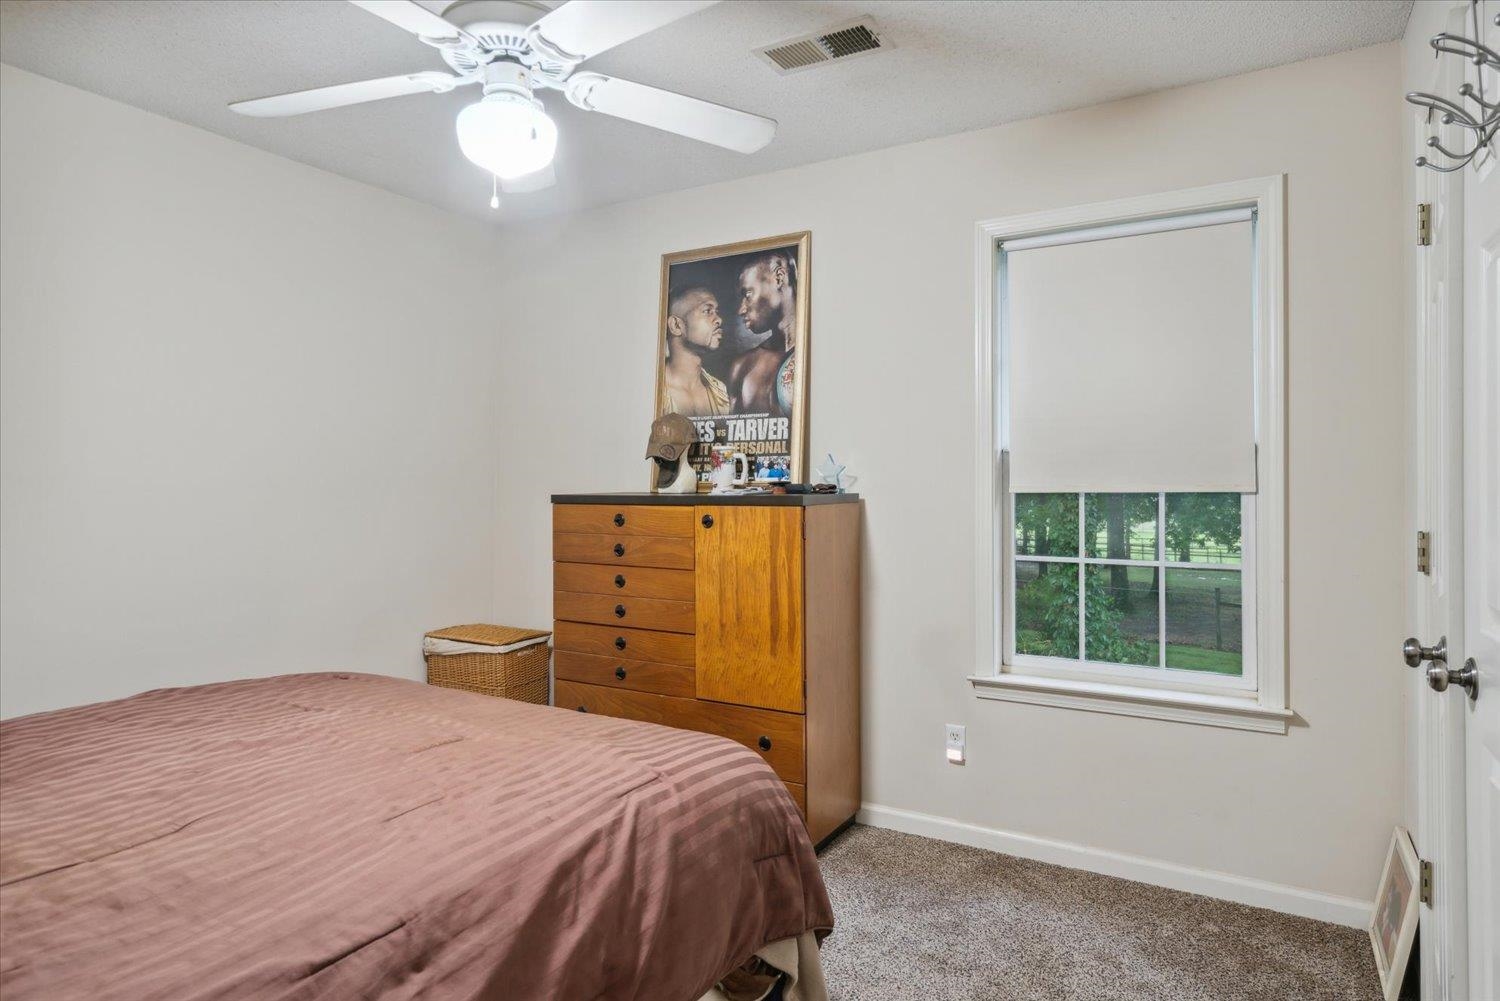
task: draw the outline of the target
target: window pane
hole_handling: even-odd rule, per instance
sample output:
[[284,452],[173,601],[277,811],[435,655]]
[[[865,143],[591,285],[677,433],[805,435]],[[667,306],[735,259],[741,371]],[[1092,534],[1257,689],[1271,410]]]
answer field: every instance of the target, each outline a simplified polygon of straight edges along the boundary
[[1157,494],[1087,494],[1085,501],[1085,534],[1088,557],[1153,561],[1157,559],[1156,548]]
[[1159,621],[1157,567],[1087,565],[1085,569],[1085,660],[1113,663],[1158,666],[1158,641]]
[[1224,570],[1168,569],[1166,573],[1166,667],[1237,676],[1242,674],[1242,620],[1241,575],[1239,571]]
[[1241,496],[1234,493],[1168,493],[1166,499],[1165,558],[1170,562],[1239,564],[1241,560]]
[[1044,563],[1018,560],[1015,565],[1015,644],[1017,653],[1072,658],[1078,657],[1078,584],[1077,563]]
[[1015,519],[1016,551],[1017,555],[1039,555],[1076,557],[1078,553],[1078,496],[1072,493],[1054,494],[1019,494],[1015,496]]

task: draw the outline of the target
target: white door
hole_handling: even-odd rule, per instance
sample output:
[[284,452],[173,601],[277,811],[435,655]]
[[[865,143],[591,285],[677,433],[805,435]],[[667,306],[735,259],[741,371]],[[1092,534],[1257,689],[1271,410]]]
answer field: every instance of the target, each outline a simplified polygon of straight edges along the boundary
[[[1446,638],[1446,662],[1427,660],[1411,678],[1416,709],[1416,839],[1420,854],[1434,866],[1432,901],[1422,909],[1421,966],[1423,1001],[1500,1001],[1500,158],[1489,154],[1479,166],[1452,173],[1417,170],[1417,200],[1431,204],[1432,244],[1418,252],[1415,354],[1415,455],[1412,506],[1419,528],[1431,532],[1430,569],[1416,578],[1415,621],[1424,646]],[[1430,91],[1453,95],[1464,81],[1478,85],[1475,67],[1448,56],[1436,61]],[[1474,37],[1473,7],[1456,7],[1448,31]],[[1447,149],[1470,148],[1473,138],[1456,127],[1437,128]],[[1487,17],[1478,24],[1492,50],[1500,48],[1500,29]],[[1487,70],[1482,93],[1493,103],[1500,92],[1500,78]],[[1425,122],[1416,131],[1419,145],[1432,133]]]
[[[1463,413],[1463,177],[1416,167],[1416,201],[1429,206],[1430,244],[1416,251],[1417,279],[1413,367],[1415,391],[1411,410],[1415,426],[1415,461],[1410,480],[1415,527],[1428,535],[1426,570],[1414,571],[1414,631],[1422,646],[1462,648],[1464,571],[1462,451]],[[1433,867],[1432,901],[1420,911],[1420,977],[1422,1001],[1467,1001],[1467,853],[1464,802],[1464,763],[1465,709],[1458,698],[1438,698],[1424,674],[1429,662],[1419,661],[1408,677],[1409,704],[1415,707],[1416,734],[1410,749],[1414,766],[1416,811],[1413,834],[1419,854]],[[1439,61],[1427,90],[1440,94],[1454,92],[1462,79],[1453,61]],[[1413,157],[1431,152],[1424,144],[1429,131],[1419,115]]]
[[[1478,169],[1464,170],[1463,219],[1464,300],[1463,475],[1465,549],[1463,662],[1477,673],[1477,699],[1453,686],[1441,697],[1462,702],[1466,710],[1465,737],[1468,897],[1468,977],[1470,998],[1500,999],[1500,161],[1492,154]],[[1493,103],[1500,92],[1500,73],[1486,72],[1483,92]],[[1500,50],[1500,28],[1489,21],[1480,22],[1490,48]]]

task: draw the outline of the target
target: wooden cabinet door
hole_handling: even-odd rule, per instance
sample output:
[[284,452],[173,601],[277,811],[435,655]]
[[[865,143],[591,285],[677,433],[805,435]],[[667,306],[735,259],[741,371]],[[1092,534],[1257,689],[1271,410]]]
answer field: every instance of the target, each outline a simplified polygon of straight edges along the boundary
[[697,697],[701,699],[799,713],[804,711],[803,658],[803,509],[795,507],[699,505],[695,508],[696,618]]

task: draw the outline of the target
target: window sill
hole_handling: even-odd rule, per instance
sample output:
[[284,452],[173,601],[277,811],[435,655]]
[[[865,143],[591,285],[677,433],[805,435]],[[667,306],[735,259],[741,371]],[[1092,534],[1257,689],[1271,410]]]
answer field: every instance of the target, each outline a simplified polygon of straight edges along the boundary
[[1253,731],[1285,734],[1292,710],[1263,705],[1248,697],[1171,691],[1110,683],[1049,678],[1011,673],[969,677],[977,697],[997,700],[1076,709]]

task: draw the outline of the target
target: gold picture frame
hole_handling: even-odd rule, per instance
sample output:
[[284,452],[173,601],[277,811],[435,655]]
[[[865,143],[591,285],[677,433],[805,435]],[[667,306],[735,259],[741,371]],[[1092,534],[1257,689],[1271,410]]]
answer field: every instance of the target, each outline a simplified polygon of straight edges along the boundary
[[1385,1001],[1397,1001],[1404,980],[1419,920],[1421,864],[1409,833],[1405,828],[1397,827],[1394,831],[1377,889],[1374,909],[1368,931]]
[[[699,471],[698,491],[710,489],[706,477],[711,446],[728,446],[744,453],[767,480],[784,469],[787,481],[806,482],[811,292],[810,231],[804,231],[662,255],[654,416],[676,411],[690,418],[699,430],[700,440],[690,451],[689,459]],[[721,326],[715,339],[713,328],[715,318]],[[671,315],[675,300],[680,316]]]

